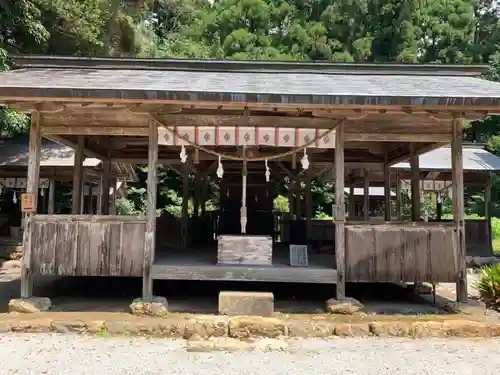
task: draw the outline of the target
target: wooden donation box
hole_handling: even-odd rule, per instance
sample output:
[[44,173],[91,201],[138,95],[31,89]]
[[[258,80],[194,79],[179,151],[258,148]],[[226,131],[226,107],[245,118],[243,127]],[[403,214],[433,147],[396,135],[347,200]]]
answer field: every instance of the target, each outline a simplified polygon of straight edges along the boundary
[[220,235],[218,238],[218,254],[217,263],[220,264],[243,265],[261,265],[272,266],[272,248],[273,242],[271,236],[257,235],[248,235]]

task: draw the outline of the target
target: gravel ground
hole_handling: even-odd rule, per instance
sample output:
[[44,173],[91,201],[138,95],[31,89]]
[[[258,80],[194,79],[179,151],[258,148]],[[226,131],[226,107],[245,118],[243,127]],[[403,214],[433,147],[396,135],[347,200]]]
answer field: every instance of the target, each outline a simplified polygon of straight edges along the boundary
[[184,348],[184,340],[172,341],[135,338],[108,338],[49,335],[13,335],[0,335],[0,374],[16,374],[29,375],[33,374],[68,375],[88,374],[111,375],[167,374],[178,375],[257,375],[261,374],[286,375],[296,374],[327,375],[337,374],[376,375],[412,374],[419,375],[434,374],[444,375],[497,374],[500,367],[500,340],[411,340],[389,339],[338,339],[329,341],[317,340],[299,340],[291,342],[289,352],[253,353],[187,353]]

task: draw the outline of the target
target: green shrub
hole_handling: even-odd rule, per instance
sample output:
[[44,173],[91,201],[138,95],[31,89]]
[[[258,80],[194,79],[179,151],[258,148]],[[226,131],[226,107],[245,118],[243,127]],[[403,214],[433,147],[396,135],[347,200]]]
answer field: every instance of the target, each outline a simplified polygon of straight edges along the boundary
[[500,262],[494,265],[490,266],[485,266],[479,275],[478,280],[473,286],[479,293],[481,300],[485,303],[487,307],[492,308],[496,310],[500,310]]

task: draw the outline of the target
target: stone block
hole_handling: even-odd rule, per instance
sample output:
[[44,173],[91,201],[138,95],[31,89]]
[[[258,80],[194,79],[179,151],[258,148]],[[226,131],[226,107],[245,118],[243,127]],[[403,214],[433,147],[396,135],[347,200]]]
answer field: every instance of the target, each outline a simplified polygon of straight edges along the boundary
[[360,302],[353,298],[348,298],[350,297],[339,300],[332,298],[326,301],[326,309],[328,313],[348,315],[352,315],[360,310],[364,307]]
[[288,335],[288,327],[285,321],[275,318],[271,318],[252,316],[248,316],[246,317],[235,317],[229,319],[229,336],[236,338],[261,337],[269,337],[274,338]]
[[51,308],[51,300],[46,297],[31,297],[29,298],[13,299],[9,301],[9,312],[26,313],[35,313],[47,311]]
[[155,296],[151,301],[145,300],[141,298],[134,299],[134,300],[130,306],[130,310],[133,315],[146,316],[155,316],[159,317],[164,316],[168,314],[168,303],[166,298],[164,297]]
[[198,316],[194,318],[191,318],[186,321],[185,334],[185,338],[189,339],[194,336],[197,337],[207,338],[212,337],[223,337],[228,335],[228,321],[227,317],[213,316],[207,315],[209,316]]
[[219,314],[233,316],[243,315],[256,316],[271,316],[274,312],[274,298],[273,293],[267,292],[241,292],[223,291],[219,293],[219,304],[218,306]]
[[307,320],[301,321],[297,320],[293,320],[288,323],[288,329],[290,337],[297,337],[306,338],[310,337],[323,338],[332,336],[334,332],[334,322],[324,321],[311,321]]

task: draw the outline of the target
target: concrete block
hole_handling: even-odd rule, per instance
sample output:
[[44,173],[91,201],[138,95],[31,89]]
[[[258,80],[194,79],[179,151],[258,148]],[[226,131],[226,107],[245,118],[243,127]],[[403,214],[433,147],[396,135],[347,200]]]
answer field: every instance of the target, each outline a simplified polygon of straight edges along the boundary
[[267,316],[271,316],[274,312],[274,298],[273,293],[267,292],[243,292],[221,291],[219,295],[219,304],[218,309],[220,314],[232,316],[244,315]]

